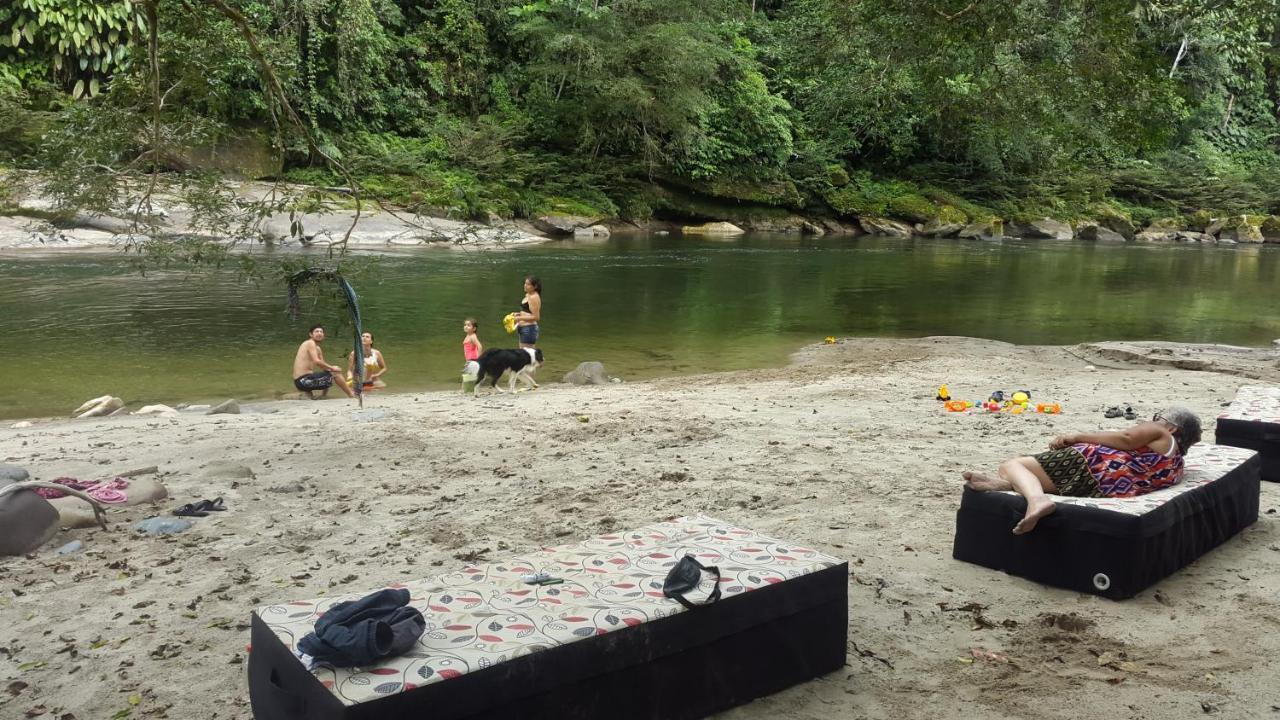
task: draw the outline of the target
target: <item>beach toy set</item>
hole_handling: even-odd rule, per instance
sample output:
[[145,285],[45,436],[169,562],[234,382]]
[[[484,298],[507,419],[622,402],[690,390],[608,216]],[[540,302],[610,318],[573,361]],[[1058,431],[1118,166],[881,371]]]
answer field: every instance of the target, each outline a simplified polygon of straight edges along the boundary
[[[1011,393],[1001,390],[995,390],[987,399],[975,406],[992,413],[1004,412],[1015,415],[1032,412],[1031,393],[1027,390],[1019,390]],[[951,395],[947,383],[938,387],[936,399],[943,402],[944,409],[948,412],[965,412],[975,407],[972,401],[954,399]],[[1038,403],[1034,405],[1034,412],[1042,414],[1058,414],[1062,412],[1061,403]]]

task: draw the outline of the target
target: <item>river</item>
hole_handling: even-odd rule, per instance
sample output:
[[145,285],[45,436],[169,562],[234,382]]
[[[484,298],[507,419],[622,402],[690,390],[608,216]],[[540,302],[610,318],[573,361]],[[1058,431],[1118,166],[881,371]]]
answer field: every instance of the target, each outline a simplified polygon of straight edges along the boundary
[[[796,348],[829,336],[971,335],[1025,344],[1065,344],[1104,339],[1145,339],[1261,346],[1280,336],[1280,246],[1114,245],[1033,241],[983,242],[749,235],[729,242],[665,236],[619,237],[591,244],[565,242],[511,251],[418,250],[384,257],[370,276],[356,282],[366,323],[388,361],[390,390],[455,387],[461,364],[462,320],[474,315],[485,347],[515,347],[514,337],[501,332],[500,318],[518,306],[524,274],[540,275],[544,285],[543,349],[548,361],[539,378],[556,380],[583,360],[602,360],[611,374],[629,379],[781,365]],[[64,415],[88,398],[112,393],[133,404],[269,398],[292,390],[289,373],[294,352],[312,322],[328,323],[327,357],[336,362],[351,346],[340,305],[320,293],[305,294],[301,319],[293,322],[285,313],[285,290],[273,282],[249,283],[232,271],[138,271],[120,255],[76,253],[0,254],[0,363],[9,373],[0,388],[0,418]]]

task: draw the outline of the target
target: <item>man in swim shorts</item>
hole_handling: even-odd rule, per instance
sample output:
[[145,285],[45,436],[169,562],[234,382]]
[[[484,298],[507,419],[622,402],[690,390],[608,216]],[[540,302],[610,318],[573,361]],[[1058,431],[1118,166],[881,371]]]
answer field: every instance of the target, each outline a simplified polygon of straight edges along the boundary
[[314,398],[314,391],[320,391],[324,396],[333,384],[337,384],[349,397],[355,397],[354,392],[346,381],[341,368],[329,364],[324,360],[320,345],[326,335],[322,325],[315,325],[310,329],[308,339],[301,344],[296,354],[293,366],[294,386]]

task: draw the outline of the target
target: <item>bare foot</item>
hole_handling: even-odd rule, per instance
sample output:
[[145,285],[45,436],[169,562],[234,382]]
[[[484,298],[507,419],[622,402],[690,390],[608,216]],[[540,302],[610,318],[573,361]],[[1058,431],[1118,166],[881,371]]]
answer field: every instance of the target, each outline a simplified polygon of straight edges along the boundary
[[1013,529],[1013,534],[1018,535],[1028,533],[1034,529],[1039,520],[1053,513],[1056,509],[1056,504],[1046,497],[1042,496],[1028,501],[1028,506],[1025,516]]
[[1007,481],[998,477],[993,477],[982,472],[976,471],[966,471],[961,474],[965,481],[966,486],[978,491],[999,491],[1012,490],[1012,485]]

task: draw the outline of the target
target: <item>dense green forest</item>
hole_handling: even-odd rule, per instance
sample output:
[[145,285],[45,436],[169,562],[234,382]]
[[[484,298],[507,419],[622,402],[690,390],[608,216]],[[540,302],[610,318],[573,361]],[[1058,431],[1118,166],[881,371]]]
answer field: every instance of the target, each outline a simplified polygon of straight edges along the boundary
[[883,216],[916,222],[1121,216],[1141,225],[1162,217],[1179,227],[1202,225],[1211,214],[1280,213],[1280,50],[1280,0],[291,0],[12,0],[0,8],[0,167],[38,169],[55,179],[55,194],[67,203],[108,202],[117,187],[160,167],[211,182],[201,149],[237,148],[241,172],[327,186],[358,183],[365,194],[425,210],[474,217],[526,217],[555,210],[644,222],[654,217],[718,219],[800,214],[811,217]]

